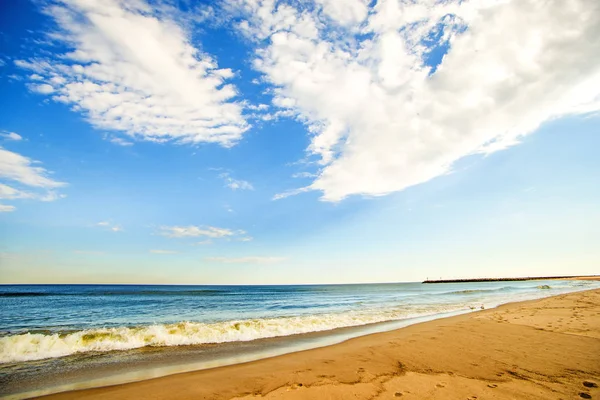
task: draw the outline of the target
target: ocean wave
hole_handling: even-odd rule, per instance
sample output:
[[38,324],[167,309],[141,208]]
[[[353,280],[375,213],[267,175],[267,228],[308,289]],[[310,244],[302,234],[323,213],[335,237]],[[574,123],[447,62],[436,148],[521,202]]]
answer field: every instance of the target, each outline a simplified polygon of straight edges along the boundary
[[469,289],[463,290],[453,291],[442,293],[440,294],[443,295],[460,295],[469,294],[486,293],[507,292],[509,291],[521,289],[522,288],[507,286],[505,287],[490,289]]
[[448,295],[483,294],[503,292],[523,292],[530,291],[538,289],[551,289],[555,286],[543,285],[538,285],[536,286],[506,286],[498,288],[488,289],[470,289],[454,291],[446,292],[440,294],[444,295]]
[[154,347],[209,344],[214,343],[237,342],[330,330],[338,328],[359,326],[375,323],[436,314],[457,310],[465,307],[452,307],[444,306],[409,312],[405,310],[387,311],[368,313],[350,312],[346,313],[231,321],[212,323],[186,322],[131,327],[98,328],[66,333],[43,334],[39,333],[26,333],[0,337],[0,363],[10,363],[60,357],[78,353],[95,352],[136,349],[149,346]]

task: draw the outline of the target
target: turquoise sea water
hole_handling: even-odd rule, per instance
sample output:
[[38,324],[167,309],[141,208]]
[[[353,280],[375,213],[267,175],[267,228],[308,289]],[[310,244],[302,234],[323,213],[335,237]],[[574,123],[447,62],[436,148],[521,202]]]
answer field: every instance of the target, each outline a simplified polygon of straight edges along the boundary
[[[160,286],[136,285],[0,285],[0,381],[11,383],[13,392],[18,385],[13,378],[34,365],[37,371],[54,368],[63,360],[70,360],[69,369],[77,362],[90,362],[91,356],[130,354],[134,350],[145,350],[144,354],[155,354],[176,348],[202,349],[219,344],[229,344],[228,351],[240,355],[249,345],[240,345],[257,341],[289,339],[288,344],[305,334],[321,332],[321,337],[351,326],[352,337],[369,331],[368,327],[393,321],[406,322],[492,307],[509,302],[539,298],[563,293],[600,287],[600,283],[588,281],[555,281],[494,282],[451,284],[396,283],[392,284],[269,286]],[[199,351],[189,360],[200,361],[207,353]]]

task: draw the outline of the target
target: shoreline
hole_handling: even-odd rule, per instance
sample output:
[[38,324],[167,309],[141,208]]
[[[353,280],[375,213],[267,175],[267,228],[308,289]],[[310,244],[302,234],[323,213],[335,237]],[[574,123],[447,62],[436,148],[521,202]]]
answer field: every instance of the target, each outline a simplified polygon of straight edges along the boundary
[[[600,385],[600,362],[594,356],[600,353],[600,288],[534,300],[504,304],[497,308],[423,322],[395,330],[356,337],[334,345],[296,352],[244,363],[178,374],[111,386],[57,393],[42,397],[48,399],[111,399],[145,397],[151,394],[153,398],[211,398],[218,399],[267,397],[272,398],[296,398],[343,397],[364,392],[365,398],[375,398],[372,392],[388,393],[393,382],[408,385],[414,390],[396,391],[388,395],[407,398],[428,398],[420,387],[433,380],[444,378],[428,390],[439,393],[465,390],[502,394],[501,386],[513,394],[501,398],[535,397],[536,390],[556,395],[556,391],[570,397],[577,390],[598,390],[585,388],[580,381],[589,379]],[[510,361],[503,359],[504,368],[498,368],[498,361],[493,356],[512,354]],[[521,360],[531,364],[531,356],[539,361],[525,368],[518,364]],[[582,321],[580,308],[593,317]],[[573,314],[566,323],[564,317],[554,315],[559,311],[563,314]],[[548,374],[550,367],[561,372]],[[570,327],[566,331],[560,331],[565,323]],[[586,356],[581,347],[589,349]],[[465,364],[465,357],[473,362]]]
[[[202,371],[248,363],[290,354],[333,346],[355,338],[402,329],[408,326],[475,312],[470,309],[455,311],[396,320],[373,323],[291,335],[257,339],[250,341],[218,343],[198,345],[155,347],[147,347],[103,353],[97,356],[114,356],[126,358],[136,358],[142,353],[151,352],[157,355],[157,359],[140,362],[117,361],[115,365],[101,365],[93,371],[96,376],[63,384],[52,384],[42,389],[36,389],[0,395],[0,399],[16,400],[41,397],[54,394],[127,384],[179,374]],[[76,361],[68,358],[79,355],[75,354],[58,359],[65,364]],[[216,349],[219,355],[215,357],[205,350]],[[67,375],[63,372],[60,376],[64,379]],[[248,351],[249,346],[255,350]],[[203,361],[198,361],[199,356]]]

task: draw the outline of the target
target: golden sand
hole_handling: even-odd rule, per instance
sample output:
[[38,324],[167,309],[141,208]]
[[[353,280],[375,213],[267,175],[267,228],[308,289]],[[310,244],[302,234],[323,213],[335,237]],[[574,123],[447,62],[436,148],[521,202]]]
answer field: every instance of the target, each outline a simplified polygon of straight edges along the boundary
[[563,295],[540,300],[509,304],[498,308],[419,324],[393,331],[356,338],[340,344],[232,366],[168,376],[160,378],[109,387],[62,393],[44,397],[51,399],[356,399],[550,399],[600,398],[600,289]]

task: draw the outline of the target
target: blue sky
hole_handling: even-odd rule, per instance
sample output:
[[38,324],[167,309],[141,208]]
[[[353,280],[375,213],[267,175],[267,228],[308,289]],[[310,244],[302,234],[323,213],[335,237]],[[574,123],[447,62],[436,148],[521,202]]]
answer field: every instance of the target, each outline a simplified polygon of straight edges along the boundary
[[597,273],[599,261],[600,141],[600,43],[592,39],[600,28],[600,6],[592,1],[550,4],[538,1],[480,2],[318,1],[231,0],[220,2],[67,1],[8,2],[0,15],[0,283],[170,283],[229,284],[328,283],[412,281],[432,277],[567,275]]

